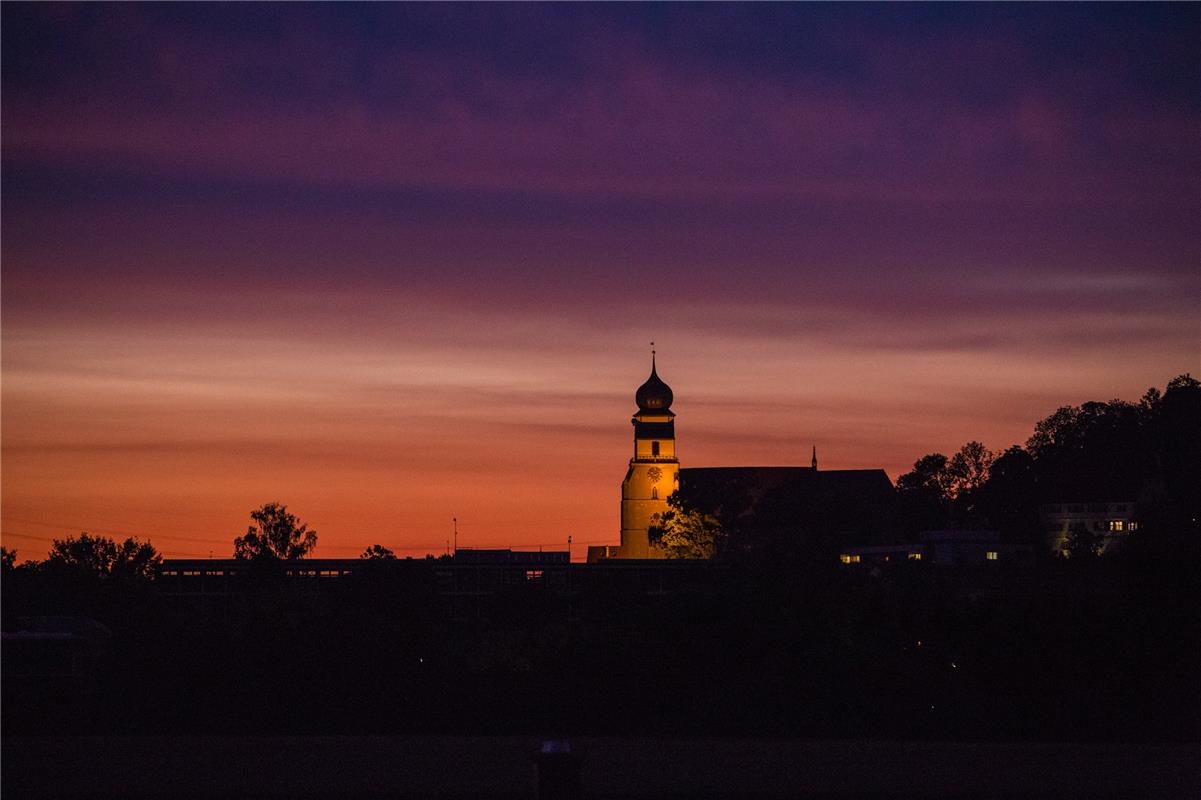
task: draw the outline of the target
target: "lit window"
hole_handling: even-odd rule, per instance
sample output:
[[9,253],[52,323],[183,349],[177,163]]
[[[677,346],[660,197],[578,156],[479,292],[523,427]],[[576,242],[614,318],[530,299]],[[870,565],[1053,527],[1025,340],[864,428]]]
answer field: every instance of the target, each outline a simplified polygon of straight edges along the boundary
[[998,560],[998,551],[986,551],[986,559],[992,561]]
[[543,570],[526,570],[525,574],[526,580],[532,581],[542,579],[543,575]]
[[860,563],[861,557],[857,554],[841,554],[840,559],[842,563],[847,564]]
[[1134,531],[1138,529],[1138,523],[1132,521],[1127,524],[1127,531]]
[[1123,520],[1110,520],[1108,524],[1108,530],[1111,532],[1121,532],[1125,530],[1125,524]]
[[908,553],[908,559],[914,561],[919,561],[922,559],[922,555],[919,551],[914,553]]

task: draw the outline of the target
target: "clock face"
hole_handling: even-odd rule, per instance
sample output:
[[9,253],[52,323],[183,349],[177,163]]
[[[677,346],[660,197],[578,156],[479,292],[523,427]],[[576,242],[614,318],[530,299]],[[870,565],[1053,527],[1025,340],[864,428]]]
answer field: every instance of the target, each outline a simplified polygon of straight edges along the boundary
[[662,471],[657,467],[651,467],[647,473],[648,478],[650,479],[652,483],[657,483],[662,477]]

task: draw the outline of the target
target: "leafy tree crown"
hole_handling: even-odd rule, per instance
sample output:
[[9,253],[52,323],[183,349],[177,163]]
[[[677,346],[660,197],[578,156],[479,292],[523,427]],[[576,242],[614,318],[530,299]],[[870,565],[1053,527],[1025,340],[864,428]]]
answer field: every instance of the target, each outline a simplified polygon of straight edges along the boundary
[[396,555],[392,550],[379,544],[373,544],[367,548],[361,556],[362,559],[373,560],[396,560]]
[[83,532],[79,536],[53,540],[45,565],[51,569],[66,569],[103,578],[112,577],[140,580],[150,578],[161,561],[161,557],[149,541],[143,542],[131,537],[118,544],[112,539]]
[[315,548],[317,541],[317,532],[310,529],[294,515],[288,512],[285,504],[269,503],[249,514],[255,524],[248,527],[246,534],[234,540],[234,556],[239,559],[280,559],[289,560],[303,558]]

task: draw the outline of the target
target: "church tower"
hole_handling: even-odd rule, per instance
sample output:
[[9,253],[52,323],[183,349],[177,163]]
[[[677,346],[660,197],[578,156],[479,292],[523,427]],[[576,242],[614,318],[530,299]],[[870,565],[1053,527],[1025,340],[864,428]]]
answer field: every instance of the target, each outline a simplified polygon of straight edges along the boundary
[[673,398],[672,389],[657,376],[654,351],[652,351],[652,369],[649,379],[635,392],[638,410],[632,419],[634,431],[634,450],[622,487],[620,558],[660,558],[663,553],[649,544],[648,528],[656,523],[669,508],[667,498],[679,488],[679,462],[676,456],[674,428],[674,414],[670,409]]

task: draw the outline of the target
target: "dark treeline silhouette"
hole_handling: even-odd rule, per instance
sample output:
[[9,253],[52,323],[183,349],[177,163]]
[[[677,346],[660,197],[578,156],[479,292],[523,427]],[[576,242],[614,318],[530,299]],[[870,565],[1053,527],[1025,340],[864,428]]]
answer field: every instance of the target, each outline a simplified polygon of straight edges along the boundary
[[1040,545],[1038,511],[1041,504],[1129,500],[1138,503],[1142,526],[1163,535],[1198,535],[1201,516],[1201,384],[1186,373],[1171,380],[1163,394],[1152,387],[1138,403],[1116,400],[1063,407],[1037,423],[1024,448],[1016,445],[994,454],[978,442],[969,442],[950,458],[938,453],[919,458],[911,471],[897,478],[902,533],[911,535],[921,530],[942,527],[993,528],[1031,544]]
[[[562,733],[1055,740],[1194,740],[1201,736],[1201,574],[1196,522],[1198,385],[1183,377],[1137,405],[1116,402],[1068,407],[1039,424],[1027,445],[989,459],[974,445],[947,459],[927,457],[899,484],[922,513],[1019,532],[1040,501],[1088,491],[1106,497],[1134,492],[1155,511],[1123,548],[1105,558],[943,568],[908,562],[884,571],[842,569],[836,559],[801,558],[785,548],[782,536],[723,561],[676,564],[668,582],[654,573],[565,566],[502,583],[463,612],[448,612],[447,573],[476,569],[445,559],[397,559],[383,546],[369,547],[353,574],[333,580],[284,578],[285,559],[260,562],[228,593],[200,596],[166,592],[145,566],[155,558],[136,541],[121,546],[80,536],[56,546],[46,562],[18,567],[5,555],[1,582],[5,635],[54,617],[88,618],[109,632],[93,638],[86,667],[66,676],[5,668],[3,730],[6,735],[52,730],[86,733]],[[309,532],[293,517],[279,543],[305,542]],[[799,512],[780,500],[766,518],[781,526]]]
[[[936,452],[919,458],[910,471],[899,476],[893,492],[859,480],[845,485],[834,479],[822,484],[820,491],[807,491],[804,472],[775,486],[760,486],[747,471],[731,470],[723,482],[680,491],[674,515],[711,514],[718,520],[719,534],[703,531],[701,544],[715,541],[718,559],[778,563],[832,559],[846,546],[913,542],[924,531],[947,529],[986,529],[999,531],[1004,542],[1030,546],[1035,554],[1048,555],[1051,551],[1040,515],[1042,505],[1129,502],[1137,506],[1140,527],[1168,549],[1201,536],[1201,385],[1187,373],[1170,380],[1164,393],[1152,388],[1137,403],[1117,400],[1062,407],[1035,425],[1027,442],[994,453],[978,441],[970,441],[951,456]],[[1069,542],[1069,552],[1090,552],[1096,544],[1082,531]],[[678,550],[687,553],[689,527],[675,524],[672,529]]]

